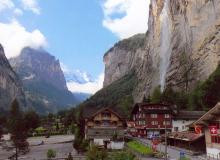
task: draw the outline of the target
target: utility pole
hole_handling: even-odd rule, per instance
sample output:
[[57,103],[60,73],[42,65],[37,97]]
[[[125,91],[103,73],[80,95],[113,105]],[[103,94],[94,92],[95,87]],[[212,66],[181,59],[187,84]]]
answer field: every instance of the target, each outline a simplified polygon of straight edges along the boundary
[[15,156],[16,160],[18,160],[18,150],[16,145],[16,153],[15,155],[16,157]]
[[165,160],[168,160],[167,153],[167,132],[166,125],[166,121],[164,121],[165,123]]

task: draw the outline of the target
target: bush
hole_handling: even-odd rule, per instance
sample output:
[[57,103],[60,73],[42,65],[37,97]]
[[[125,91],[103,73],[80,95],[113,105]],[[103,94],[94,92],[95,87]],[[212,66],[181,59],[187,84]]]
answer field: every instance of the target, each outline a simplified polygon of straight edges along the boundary
[[93,145],[92,144],[89,148],[89,149],[86,155],[87,155],[87,160],[105,160],[108,156],[108,155],[107,151],[102,149],[103,150],[99,150],[97,146]]
[[56,157],[56,151],[52,149],[48,149],[47,153],[47,157],[49,160]]
[[70,152],[68,156],[65,160],[73,160],[73,158]]

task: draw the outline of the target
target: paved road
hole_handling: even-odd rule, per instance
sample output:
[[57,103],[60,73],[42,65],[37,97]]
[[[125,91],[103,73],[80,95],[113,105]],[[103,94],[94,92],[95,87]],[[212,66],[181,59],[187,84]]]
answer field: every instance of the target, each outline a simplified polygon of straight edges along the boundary
[[[49,138],[41,137],[37,137],[29,138],[28,140],[30,147],[30,152],[25,155],[23,155],[19,156],[19,160],[39,160],[46,159],[46,154],[48,149],[52,149],[56,151],[57,155],[56,157],[58,158],[63,157],[67,157],[67,156],[71,151],[72,155],[76,155],[76,153],[74,149],[73,150],[72,142],[69,142],[74,140],[74,136],[72,135],[61,135],[59,136],[52,136]],[[13,150],[5,151],[0,145],[0,160],[5,160],[16,151]],[[43,142],[41,141],[45,141],[43,145],[38,145]]]
[[[177,160],[179,159],[180,151],[170,147],[169,148],[168,146],[167,151],[169,155],[169,159],[172,160]],[[147,145],[151,145],[151,141],[150,141],[146,139],[140,138],[136,139]],[[157,146],[157,150],[162,151],[160,152],[165,152],[165,145],[161,144],[160,144]],[[199,158],[200,156],[195,156],[187,155],[186,153],[186,157],[190,158],[192,160],[200,160],[200,158]]]

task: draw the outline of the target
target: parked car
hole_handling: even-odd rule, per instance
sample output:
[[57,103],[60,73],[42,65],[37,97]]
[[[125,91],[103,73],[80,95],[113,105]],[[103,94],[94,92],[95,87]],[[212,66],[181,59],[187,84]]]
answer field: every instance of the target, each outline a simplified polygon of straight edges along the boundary
[[155,139],[160,139],[160,135],[158,134],[150,134],[152,135],[148,135],[147,138],[148,139],[150,140]]

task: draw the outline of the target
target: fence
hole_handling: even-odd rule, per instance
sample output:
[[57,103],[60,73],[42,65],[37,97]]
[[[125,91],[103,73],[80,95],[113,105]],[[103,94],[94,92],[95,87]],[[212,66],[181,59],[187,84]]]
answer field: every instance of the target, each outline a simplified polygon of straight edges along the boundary
[[207,160],[220,160],[220,155],[216,154],[218,155],[214,154],[212,154],[208,153],[207,156]]
[[[84,156],[72,156],[74,160],[86,160],[86,157]],[[53,158],[50,160],[64,160],[67,158]],[[49,159],[27,159],[29,160],[47,160]],[[28,160],[24,158],[23,158],[18,158],[18,160]],[[10,160],[14,160],[15,158],[14,159],[10,159]]]

